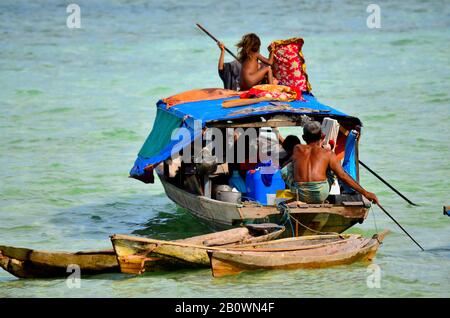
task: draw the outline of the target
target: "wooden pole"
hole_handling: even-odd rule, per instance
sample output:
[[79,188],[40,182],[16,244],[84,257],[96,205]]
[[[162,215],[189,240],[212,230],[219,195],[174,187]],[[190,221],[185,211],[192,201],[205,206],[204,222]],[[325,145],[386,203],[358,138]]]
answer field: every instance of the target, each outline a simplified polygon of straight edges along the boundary
[[380,176],[372,170],[366,165],[362,162],[363,161],[358,160],[360,164],[364,167],[376,177],[391,189],[397,194],[410,204],[416,206],[418,206],[418,204],[416,204],[411,201],[402,194],[392,186]]
[[[208,31],[202,26],[198,23],[196,23],[197,27],[199,28],[211,38],[217,43],[221,42]],[[224,49],[237,60],[239,61],[235,54],[229,50],[229,49],[224,46]]]
[[398,225],[402,230],[405,234],[407,234],[410,239],[423,251],[425,251],[424,250],[420,244],[402,227],[385,209],[379,204],[378,205],[382,211]]

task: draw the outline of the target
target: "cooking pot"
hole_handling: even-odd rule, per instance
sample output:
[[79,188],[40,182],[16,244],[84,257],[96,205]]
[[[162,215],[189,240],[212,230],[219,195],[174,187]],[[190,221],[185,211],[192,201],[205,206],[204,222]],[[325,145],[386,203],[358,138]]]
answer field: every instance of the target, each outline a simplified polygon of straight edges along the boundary
[[222,186],[222,184],[220,185],[215,185],[214,188],[214,194],[217,194],[218,191],[232,191],[232,187],[228,185],[224,184]]
[[216,199],[220,201],[232,203],[240,203],[241,197],[241,192],[240,192],[217,190],[216,193]]

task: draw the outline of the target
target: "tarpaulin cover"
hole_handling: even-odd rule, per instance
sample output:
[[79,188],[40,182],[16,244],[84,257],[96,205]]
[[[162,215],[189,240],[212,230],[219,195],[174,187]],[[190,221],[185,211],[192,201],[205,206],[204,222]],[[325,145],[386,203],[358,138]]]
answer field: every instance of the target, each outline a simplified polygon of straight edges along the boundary
[[172,133],[181,127],[183,123],[182,118],[174,116],[162,108],[158,108],[152,131],[147,138],[140,151],[133,167],[129,175],[133,177],[142,175],[146,167],[152,164],[156,164],[170,157],[171,155],[171,151],[178,151],[190,144],[190,140],[185,140],[181,143],[179,143],[179,139],[175,140],[172,140]]
[[[283,105],[289,105],[290,109],[282,106],[278,109],[274,107],[268,109],[267,106],[271,106],[270,102],[262,102],[246,106],[231,108],[223,108],[221,103],[225,100],[230,100],[238,97],[190,102],[180,104],[167,108],[165,103],[162,101],[157,102],[157,116],[152,130],[141,149],[133,167],[130,172],[130,177],[136,177],[142,175],[146,166],[156,164],[172,156],[174,144],[180,148],[188,145],[202,132],[198,130],[194,131],[194,121],[198,120],[202,128],[205,127],[206,123],[217,120],[229,120],[267,114],[287,114],[325,116],[333,118],[348,118],[353,120],[357,125],[361,124],[358,118],[349,116],[335,109],[320,103],[313,95],[305,93],[303,96],[304,101],[283,102]],[[183,139],[182,143],[171,140],[173,130],[182,126],[188,128],[191,133],[191,139]],[[257,110],[261,107],[261,111]],[[249,112],[245,112],[246,108]]]
[[[352,130],[347,137],[345,148],[345,154],[342,166],[345,171],[355,180],[357,180],[357,176],[356,155],[356,135]],[[343,184],[344,192],[349,193],[355,192],[352,188],[345,184]]]
[[[289,110],[277,110],[269,111],[262,109],[262,112],[254,112],[245,114],[241,112],[237,113],[236,110],[242,111],[248,108],[256,108],[264,106],[269,106],[271,102],[262,102],[255,104],[233,108],[223,108],[221,103],[225,100],[231,100],[237,98],[227,98],[225,99],[207,100],[187,103],[176,105],[170,108],[168,111],[179,118],[183,118],[187,116],[191,119],[197,119],[202,121],[203,125],[208,121],[217,120],[228,120],[272,113],[302,114],[298,112]],[[303,94],[305,101],[301,101],[283,102],[283,104],[288,104],[293,108],[309,108],[313,110],[323,110],[324,112],[313,113],[318,114],[326,115],[329,117],[344,117],[353,118],[358,121],[358,119],[318,102],[316,98],[310,94]],[[161,101],[157,105],[158,107],[165,108],[165,104]],[[312,114],[306,110],[304,113],[307,115]]]

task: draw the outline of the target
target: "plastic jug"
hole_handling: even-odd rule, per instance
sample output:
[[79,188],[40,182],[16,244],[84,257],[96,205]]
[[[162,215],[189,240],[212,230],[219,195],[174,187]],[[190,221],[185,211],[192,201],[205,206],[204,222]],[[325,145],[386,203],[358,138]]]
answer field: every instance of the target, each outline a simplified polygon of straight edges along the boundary
[[[261,169],[266,167],[262,167],[255,170],[251,170],[247,172],[246,177],[246,197],[258,202],[263,205],[274,204],[274,200],[276,196],[277,190],[284,190],[286,186],[281,176],[281,172],[279,169],[273,168],[273,172],[272,178],[264,178],[267,180],[264,182],[261,171]],[[267,179],[271,179],[268,184]]]
[[234,170],[232,175],[229,180],[229,185],[232,187],[236,188],[239,192],[244,193],[246,193],[246,185],[244,181],[237,170]]

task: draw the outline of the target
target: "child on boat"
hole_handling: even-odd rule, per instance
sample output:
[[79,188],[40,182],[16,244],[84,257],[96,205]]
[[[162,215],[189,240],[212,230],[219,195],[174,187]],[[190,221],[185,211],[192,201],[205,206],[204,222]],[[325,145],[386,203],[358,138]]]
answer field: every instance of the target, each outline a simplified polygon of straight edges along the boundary
[[[240,89],[243,90],[247,90],[256,85],[260,84],[267,75],[268,84],[276,84],[277,80],[274,80],[271,66],[273,62],[273,54],[274,50],[272,50],[268,59],[263,56],[259,53],[261,42],[258,36],[254,32],[243,36],[240,42],[236,45],[238,48],[238,58],[242,65]],[[268,66],[261,66],[258,60],[267,65]]]

